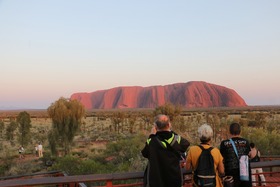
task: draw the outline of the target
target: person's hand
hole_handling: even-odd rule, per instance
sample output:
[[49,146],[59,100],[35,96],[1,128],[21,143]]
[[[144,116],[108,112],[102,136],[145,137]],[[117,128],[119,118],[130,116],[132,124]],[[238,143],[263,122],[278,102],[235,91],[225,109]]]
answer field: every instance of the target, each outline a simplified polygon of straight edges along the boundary
[[155,126],[153,126],[151,130],[151,134],[156,134],[157,131]]
[[185,168],[186,166],[186,161],[185,160],[181,160],[180,163],[181,168]]

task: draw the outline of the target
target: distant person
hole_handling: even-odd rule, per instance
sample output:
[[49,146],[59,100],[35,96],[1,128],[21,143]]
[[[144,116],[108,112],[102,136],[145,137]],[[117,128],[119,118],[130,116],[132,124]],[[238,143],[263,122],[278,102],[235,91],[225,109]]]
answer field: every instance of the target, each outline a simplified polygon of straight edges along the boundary
[[[212,147],[211,146],[211,139],[213,136],[213,132],[212,127],[206,124],[204,124],[198,128],[198,134],[200,141],[200,145],[191,146],[187,154],[186,164],[186,168],[187,170],[192,169],[194,174],[192,184],[193,182],[193,186],[200,186],[201,183],[205,184],[205,186],[218,187],[223,187],[222,182],[220,177],[218,176],[223,175],[224,175],[224,169],[223,158],[221,154],[219,149]],[[200,180],[196,180],[195,172],[198,166],[199,157],[200,157],[202,153],[202,149],[206,149],[206,150],[210,149],[210,155],[211,153],[213,159],[213,163],[212,168],[208,168],[214,171],[214,178],[210,179],[209,178],[201,181]],[[207,181],[209,181],[207,186]],[[211,186],[210,184],[213,182]],[[205,161],[208,162],[210,161]]]
[[144,181],[144,187],[180,187],[183,185],[183,181],[180,162],[182,156],[186,151],[190,144],[187,140],[176,134],[175,132],[171,131],[171,124],[168,116],[164,115],[157,115],[154,126],[150,135],[146,142],[145,146],[141,152],[144,157],[148,159],[148,165],[145,172]]
[[35,148],[35,156],[38,157],[38,145],[36,143]]
[[[261,180],[261,184],[262,186],[266,186],[266,180],[264,174],[261,173],[263,173],[263,169],[261,168],[253,168],[251,169],[252,173],[252,185],[255,186],[256,186],[256,176],[259,176]],[[254,143],[250,143],[250,147],[251,151],[250,151],[249,155],[251,162],[260,162],[260,151],[257,149],[256,148]],[[259,175],[255,175],[258,173],[260,173]]]
[[23,146],[20,146],[18,150],[19,154],[19,158],[22,159],[24,158],[24,150]]
[[226,176],[233,176],[234,180],[234,187],[252,187],[250,164],[248,165],[249,169],[249,173],[248,178],[249,176],[249,181],[242,181],[240,180],[239,159],[236,154],[232,144],[230,140],[231,139],[232,139],[233,142],[236,148],[239,157],[242,155],[248,155],[250,151],[250,148],[249,141],[245,139],[240,136],[241,132],[241,128],[239,123],[232,123],[229,129],[231,138],[223,141],[221,142],[220,147],[220,151],[224,159],[225,173]]
[[41,143],[39,143],[38,148],[38,155],[40,157],[38,158],[43,157],[43,147]]

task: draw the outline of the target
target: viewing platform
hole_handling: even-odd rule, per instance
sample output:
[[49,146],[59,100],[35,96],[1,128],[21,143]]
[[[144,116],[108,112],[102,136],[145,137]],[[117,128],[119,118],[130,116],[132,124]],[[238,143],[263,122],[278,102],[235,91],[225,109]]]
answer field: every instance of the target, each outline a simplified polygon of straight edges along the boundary
[[[143,179],[144,173],[143,171],[137,172],[118,173],[108,174],[95,174],[87,175],[65,176],[62,172],[58,171],[53,171],[51,172],[34,174],[17,176],[5,177],[0,178],[0,187],[29,187],[33,186],[48,187],[138,187],[143,186]],[[272,156],[267,162],[263,157],[261,162],[251,163],[251,168],[260,168],[260,167],[264,169],[264,173],[266,180],[267,187],[280,187],[280,160],[272,160]],[[184,178],[184,187],[191,187],[191,179],[192,175],[190,171],[183,170]],[[256,181],[256,186],[261,186],[260,181]]]

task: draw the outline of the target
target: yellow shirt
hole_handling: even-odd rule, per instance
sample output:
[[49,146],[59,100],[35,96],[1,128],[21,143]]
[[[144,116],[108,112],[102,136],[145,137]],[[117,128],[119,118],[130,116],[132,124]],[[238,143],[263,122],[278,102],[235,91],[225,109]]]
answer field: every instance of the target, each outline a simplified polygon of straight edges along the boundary
[[[202,151],[200,147],[198,146],[191,146],[188,152],[188,153],[187,157],[186,162],[191,164],[193,171],[197,166],[198,159]],[[220,149],[214,148],[211,150],[211,154],[213,157],[214,163],[214,167],[216,174],[216,187],[222,187],[222,182],[218,174],[217,166],[221,163],[222,165],[223,159],[223,158],[219,150]],[[211,146],[203,144],[201,145],[206,149],[207,149]]]

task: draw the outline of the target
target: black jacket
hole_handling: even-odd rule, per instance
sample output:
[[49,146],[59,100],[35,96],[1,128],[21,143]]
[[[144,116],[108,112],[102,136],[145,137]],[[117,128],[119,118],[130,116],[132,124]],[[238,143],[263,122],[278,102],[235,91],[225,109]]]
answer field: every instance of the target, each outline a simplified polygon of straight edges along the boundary
[[[233,176],[235,181],[241,184],[237,185],[234,186],[246,187],[250,187],[252,186],[251,179],[251,174],[249,175],[250,181],[239,181],[239,160],[236,155],[232,146],[229,139],[227,140],[223,140],[220,145],[220,151],[224,159],[225,173],[228,176]],[[248,155],[250,151],[250,148],[249,141],[243,138],[239,137],[235,137],[231,139],[235,142],[235,143],[237,151],[239,156],[244,155]],[[250,164],[249,166],[249,173],[251,173]]]
[[181,155],[185,153],[190,143],[185,139],[173,132],[167,131],[160,131],[155,134],[150,135],[147,141],[143,150],[142,151],[142,155],[149,160],[149,161],[146,173],[147,187],[182,187],[182,176],[181,169],[180,165]]

